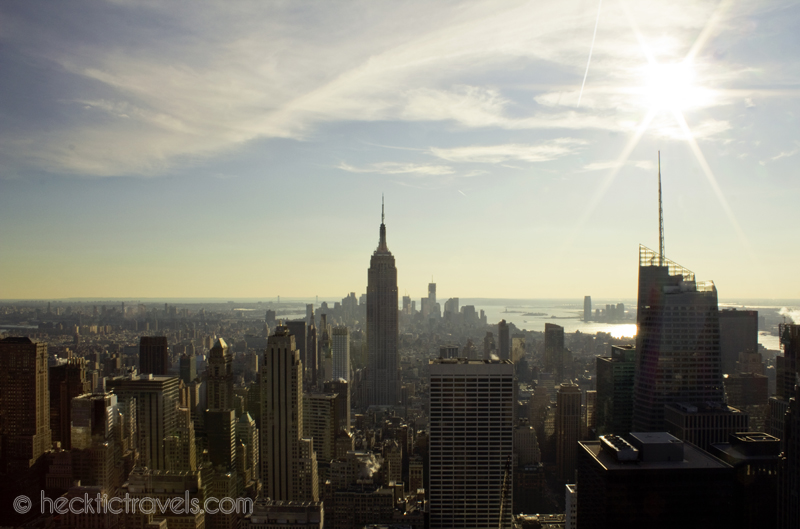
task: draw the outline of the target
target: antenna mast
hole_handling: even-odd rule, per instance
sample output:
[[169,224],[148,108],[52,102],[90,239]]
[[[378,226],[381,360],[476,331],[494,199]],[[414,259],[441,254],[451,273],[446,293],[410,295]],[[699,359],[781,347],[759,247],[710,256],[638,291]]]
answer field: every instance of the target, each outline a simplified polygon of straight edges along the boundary
[[658,151],[658,192],[659,214],[659,267],[664,265],[665,252],[664,243],[664,226],[663,219],[662,196],[660,161],[660,151]]
[[382,192],[382,217],[381,224],[384,224],[384,196]]

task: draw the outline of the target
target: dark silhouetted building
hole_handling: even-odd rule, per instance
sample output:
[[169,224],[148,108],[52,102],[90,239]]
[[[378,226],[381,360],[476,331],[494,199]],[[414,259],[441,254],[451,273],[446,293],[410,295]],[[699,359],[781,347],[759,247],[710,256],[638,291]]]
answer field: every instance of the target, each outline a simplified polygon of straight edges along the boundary
[[694,273],[640,245],[639,282],[637,317],[638,330],[636,350],[637,354],[634,393],[633,429],[637,431],[664,431],[664,407],[672,403],[724,403],[724,393],[720,360],[720,348],[717,292],[713,282],[696,282]]
[[737,372],[736,365],[740,353],[745,352],[758,353],[758,311],[726,309],[719,312],[720,343],[720,350],[723,373],[733,373]]
[[510,334],[508,325],[505,320],[501,320],[498,325],[499,354],[500,360],[510,360]]
[[[367,299],[367,318],[368,365],[367,372],[368,396],[368,405],[398,405],[400,390],[398,348],[398,305],[397,272],[394,258],[388,248],[386,240],[386,229],[382,213],[379,243],[378,247],[372,255],[368,272]],[[435,302],[435,284],[432,298]]]
[[777,523],[778,473],[780,462],[780,440],[763,432],[741,432],[730,435],[728,442],[712,444],[708,452],[732,466],[735,473],[735,499],[737,527],[744,529],[775,528]]
[[576,460],[577,456],[577,444],[581,436],[582,427],[581,418],[581,407],[582,393],[578,384],[568,383],[560,386],[556,396],[555,425],[556,447],[556,477],[562,483],[570,483],[574,482]]
[[140,374],[167,375],[169,368],[169,359],[167,338],[163,336],[144,336],[140,338],[139,350]]
[[51,438],[53,442],[60,442],[63,449],[67,450],[71,449],[71,425],[72,399],[79,396],[92,391],[91,381],[86,379],[86,359],[78,357],[71,357],[60,363],[49,368],[50,421]]
[[580,442],[578,451],[577,506],[577,526],[582,529],[702,529],[729,529],[734,526],[732,517],[734,484],[732,467],[693,445],[684,443],[666,432],[630,433],[630,443],[615,435],[603,436],[598,440]]
[[635,348],[631,346],[611,346],[611,357],[597,357],[596,364],[596,406],[595,410],[597,430],[598,434],[609,434],[624,435],[632,430],[633,398],[635,359]]
[[555,375],[557,383],[563,382],[564,373],[564,328],[558,325],[549,323],[545,323],[544,342],[544,371]]
[[48,362],[47,345],[43,343],[35,343],[26,337],[9,337],[0,340],[0,412],[0,473],[6,473],[10,465],[16,468],[27,468],[33,465],[45,451],[50,449],[51,441],[50,418],[50,403],[48,385]]

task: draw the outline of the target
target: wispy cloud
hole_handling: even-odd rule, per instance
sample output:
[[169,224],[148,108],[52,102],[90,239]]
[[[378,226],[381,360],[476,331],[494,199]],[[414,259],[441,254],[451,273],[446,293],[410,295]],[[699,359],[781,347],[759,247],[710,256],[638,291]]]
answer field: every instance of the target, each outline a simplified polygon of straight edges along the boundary
[[381,162],[358,167],[341,162],[337,167],[342,170],[355,173],[366,173],[390,175],[395,175],[430,176],[451,175],[457,172],[451,167],[443,165],[390,162]]
[[[621,166],[617,160],[609,160],[607,161],[596,161],[583,166],[582,171],[590,172],[593,171],[603,171],[620,168]],[[652,161],[644,160],[628,160],[622,165],[626,166],[630,166],[649,171],[654,170],[656,166]]]
[[445,160],[456,163],[482,163],[495,164],[513,160],[517,160],[529,162],[544,162],[553,160],[576,152],[588,143],[584,140],[571,138],[560,138],[555,140],[533,145],[517,144],[489,145],[482,145],[451,148],[430,148],[431,154]]
[[[48,6],[51,17],[41,17],[36,8],[1,11],[5,50],[40,64],[59,65],[45,72],[50,83],[59,87],[59,121],[47,125],[34,123],[12,130],[7,123],[0,154],[57,172],[105,175],[158,173],[177,161],[219,154],[260,138],[310,139],[327,123],[349,121],[439,121],[465,128],[601,130],[630,132],[640,116],[627,97],[612,88],[638,83],[632,64],[642,61],[635,39],[617,7],[605,7],[592,56],[592,74],[586,84],[579,113],[565,108],[576,103],[596,12],[561,3],[476,2],[465,7],[442,3],[424,4],[427,16],[419,17],[420,4],[297,4],[251,3],[233,11],[225,3],[209,3],[200,8],[154,1]],[[668,59],[685,53],[684,42],[702,27],[714,5],[686,0],[662,4],[658,17],[645,16],[639,4],[629,7],[647,33],[670,36],[652,39],[653,53]],[[553,84],[548,75],[570,78],[575,87],[520,94],[488,79],[511,65],[543,85]],[[485,152],[482,158],[537,159],[539,155]],[[585,40],[564,37],[577,30],[588,35]],[[538,73],[540,67],[559,74]],[[528,104],[535,96],[538,107]],[[7,106],[27,101],[3,102]]]

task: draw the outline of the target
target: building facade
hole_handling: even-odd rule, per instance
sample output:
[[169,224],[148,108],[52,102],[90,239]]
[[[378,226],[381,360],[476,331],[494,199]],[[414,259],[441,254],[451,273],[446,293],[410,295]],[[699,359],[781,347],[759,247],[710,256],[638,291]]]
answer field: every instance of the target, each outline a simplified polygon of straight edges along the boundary
[[637,354],[635,370],[633,430],[642,431],[664,431],[664,406],[673,403],[723,403],[724,399],[720,353],[720,340],[717,293],[713,282],[696,282],[694,273],[667,259],[644,246],[640,246],[639,286],[637,316],[638,331],[636,346]]
[[[429,496],[430,528],[459,528],[496,526],[500,518],[502,497],[506,466],[513,453],[514,365],[508,361],[489,361],[458,359],[439,359],[430,362],[429,480],[430,486]],[[508,476],[506,496],[509,506],[513,495],[513,476]],[[511,524],[511,509],[506,509],[504,523]]]

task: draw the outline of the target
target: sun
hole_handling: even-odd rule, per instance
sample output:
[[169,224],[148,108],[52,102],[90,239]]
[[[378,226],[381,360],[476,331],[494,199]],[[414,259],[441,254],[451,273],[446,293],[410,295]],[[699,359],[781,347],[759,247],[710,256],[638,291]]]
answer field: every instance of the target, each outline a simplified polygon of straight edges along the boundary
[[683,62],[667,64],[650,63],[644,67],[643,75],[644,79],[643,93],[645,106],[650,110],[656,112],[663,111],[682,112],[689,109],[704,106],[708,101],[707,91],[697,86],[695,71],[691,63],[684,61]]

